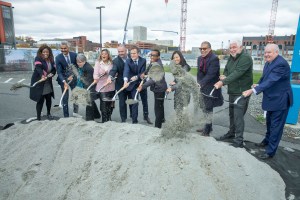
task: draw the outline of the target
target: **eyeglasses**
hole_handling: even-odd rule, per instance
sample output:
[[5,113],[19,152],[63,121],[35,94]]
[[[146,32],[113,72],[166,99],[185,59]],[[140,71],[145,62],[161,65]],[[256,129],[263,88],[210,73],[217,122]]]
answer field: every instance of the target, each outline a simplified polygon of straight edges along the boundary
[[150,57],[157,57],[158,55],[151,54]]
[[200,51],[204,50],[202,51],[204,51],[208,49],[209,48],[199,48]]

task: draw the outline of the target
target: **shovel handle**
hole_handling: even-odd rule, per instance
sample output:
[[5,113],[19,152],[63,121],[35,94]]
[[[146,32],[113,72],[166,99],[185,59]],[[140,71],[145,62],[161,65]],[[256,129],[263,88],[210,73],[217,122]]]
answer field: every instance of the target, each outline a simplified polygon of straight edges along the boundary
[[95,86],[95,82],[91,83],[93,84],[89,84],[91,85],[86,89],[88,91],[94,84]]
[[212,96],[213,93],[216,88],[214,87],[211,91],[209,95],[210,96]]
[[62,107],[62,101],[65,94],[68,89],[67,87],[66,87],[63,92],[60,100],[59,107]]

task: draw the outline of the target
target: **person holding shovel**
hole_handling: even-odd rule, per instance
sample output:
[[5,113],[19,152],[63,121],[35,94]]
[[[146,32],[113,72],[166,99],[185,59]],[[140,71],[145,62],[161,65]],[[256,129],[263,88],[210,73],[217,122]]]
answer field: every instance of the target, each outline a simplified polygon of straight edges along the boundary
[[114,96],[115,92],[115,83],[113,82],[109,84],[101,89],[102,86],[106,84],[109,77],[109,73],[113,66],[112,61],[111,55],[107,49],[103,49],[95,63],[93,78],[94,78],[94,83],[97,83],[96,87],[96,91],[99,91],[98,97],[100,100],[100,108],[102,115],[102,123],[106,122],[111,120],[111,116],[114,108],[114,102],[108,100],[110,99]]
[[[142,86],[139,86],[137,90],[140,92],[141,91],[146,88],[150,86],[150,90],[154,93],[154,100],[155,98],[154,105],[154,111],[156,119],[155,120],[155,127],[160,128],[162,127],[162,124],[164,120],[164,100],[165,92],[167,88],[167,83],[166,83],[164,70],[161,61],[160,64],[156,61],[160,61],[160,51],[155,49],[151,51],[151,55],[150,56],[151,62],[145,72],[145,75],[147,75],[153,66],[154,67],[161,67],[161,70],[162,76],[161,80],[154,80],[153,78],[149,78]],[[144,77],[144,75],[141,76]]]
[[[56,56],[55,58],[55,62],[57,69],[57,81],[58,83],[61,87],[62,92],[64,95],[62,100],[63,112],[64,117],[69,117],[69,109],[68,105],[69,97],[69,89],[73,89],[76,85],[76,77],[72,75],[72,70],[68,69],[71,65],[75,65],[76,67],[76,60],[77,54],[69,51],[69,47],[67,43],[63,42],[61,44],[61,53]],[[73,116],[77,116],[78,110],[78,105],[74,104],[73,105]],[[66,91],[64,90],[67,89]]]
[[214,87],[217,89],[221,88],[224,85],[228,85],[229,103],[229,114],[230,122],[229,131],[217,140],[223,140],[234,139],[232,146],[238,148],[244,148],[243,142],[244,124],[244,116],[247,110],[250,97],[241,98],[238,103],[238,106],[234,104],[235,100],[241,96],[243,91],[250,89],[253,83],[253,62],[251,56],[247,54],[243,48],[242,41],[236,40],[230,42],[230,48],[229,46],[230,56],[224,70],[224,75],[221,75],[219,81],[215,83]]
[[41,114],[44,102],[46,99],[47,114],[47,118],[52,121],[53,117],[50,112],[51,110],[51,106],[52,102],[51,98],[54,98],[54,92],[53,88],[52,77],[56,74],[56,70],[54,62],[54,57],[52,51],[50,47],[46,45],[43,45],[38,49],[34,64],[35,66],[34,71],[31,78],[31,85],[32,85],[36,82],[42,79],[44,81],[42,81],[35,86],[30,88],[30,99],[36,102],[37,102],[36,107],[37,116],[37,120],[41,120]]
[[[137,91],[137,87],[138,87],[141,81],[141,75],[146,69],[146,59],[143,58],[139,56],[139,48],[135,46],[130,50],[130,52],[131,58],[127,59],[125,63],[124,71],[123,75],[124,83],[123,88],[124,86],[128,92],[129,90],[130,94],[130,98],[133,100]],[[138,121],[138,102],[137,104],[133,104],[131,108],[132,112],[132,123],[137,125]],[[148,120],[148,116],[143,116],[147,117]]]
[[203,136],[209,136],[212,130],[212,126],[213,108],[219,106],[223,106],[223,98],[221,89],[215,90],[212,94],[213,98],[209,96],[211,92],[214,88],[214,84],[219,80],[220,72],[220,65],[218,57],[212,53],[211,44],[206,41],[201,43],[200,51],[201,55],[198,57],[197,64],[197,83],[199,84],[201,97],[200,105],[204,114],[204,119],[205,117],[206,122],[204,127],[195,131],[201,132]]
[[[78,67],[78,75],[77,80],[76,87],[78,87],[86,89],[92,84],[94,79],[93,78],[94,68],[88,63],[86,58],[84,54],[80,53],[79,55],[78,53],[76,60]],[[93,87],[89,88],[89,93],[91,101],[91,105],[87,105],[86,108],[86,121],[94,120],[95,119],[99,119],[101,116],[98,109],[96,103],[93,101],[95,100],[97,95],[96,96],[95,86],[91,86]]]
[[[124,84],[123,76],[124,68],[127,57],[127,50],[125,46],[126,45],[121,45],[117,48],[118,52],[118,56],[113,60],[113,66],[109,73],[109,76],[106,84],[108,84],[112,83],[112,79],[117,76],[115,83],[115,89],[119,91],[123,86]],[[123,90],[118,93],[119,101],[119,109],[121,120],[122,123],[126,122],[127,116],[127,108],[126,101],[129,97],[130,96],[130,92],[126,90]]]

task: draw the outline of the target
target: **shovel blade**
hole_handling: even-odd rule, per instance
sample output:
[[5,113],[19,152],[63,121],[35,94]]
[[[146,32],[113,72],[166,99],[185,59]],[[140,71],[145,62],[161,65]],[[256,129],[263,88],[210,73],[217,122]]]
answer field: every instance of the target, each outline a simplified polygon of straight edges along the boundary
[[126,102],[126,104],[131,105],[138,103],[138,100],[131,99],[127,99]]

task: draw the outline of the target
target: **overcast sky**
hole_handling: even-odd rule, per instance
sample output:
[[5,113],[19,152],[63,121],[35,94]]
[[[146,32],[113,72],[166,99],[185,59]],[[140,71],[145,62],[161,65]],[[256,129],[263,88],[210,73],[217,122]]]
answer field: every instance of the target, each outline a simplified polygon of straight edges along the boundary
[[[94,42],[99,42],[99,10],[95,8],[98,6],[106,6],[102,11],[102,42],[116,40],[122,43],[124,32],[124,28],[130,0],[22,0],[4,0],[12,3],[14,7],[14,16],[16,36],[32,36],[35,40],[57,38],[70,38],[75,36],[84,35],[90,40]],[[258,36],[267,34],[271,14],[272,0],[188,0],[187,9],[186,38],[186,50],[192,47],[199,47],[200,43],[205,40],[210,41],[214,49],[221,48],[222,40],[224,43],[224,48],[228,46],[228,40],[235,39],[242,39],[243,36]],[[164,0],[133,0],[127,28],[128,30],[127,39],[132,39],[133,31],[133,26],[145,26],[148,30],[148,39],[170,39],[174,41],[174,46],[179,46],[181,7],[181,0],[172,0],[166,5]],[[288,35],[295,34],[298,23],[300,7],[300,0],[279,0],[275,28],[275,35]],[[178,32],[178,34],[167,32],[156,32],[150,30],[165,30]]]

